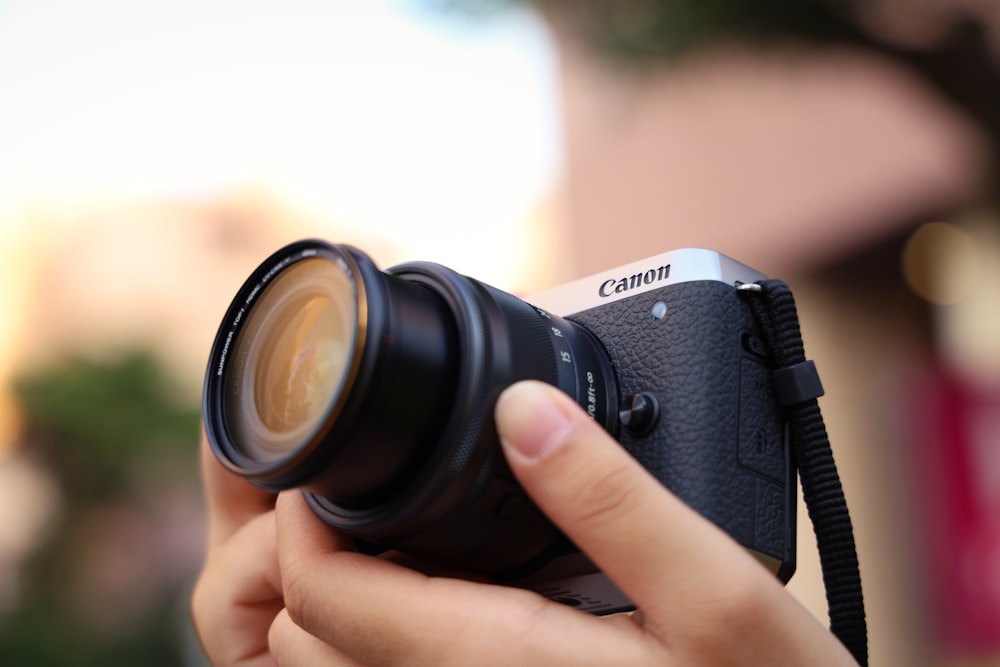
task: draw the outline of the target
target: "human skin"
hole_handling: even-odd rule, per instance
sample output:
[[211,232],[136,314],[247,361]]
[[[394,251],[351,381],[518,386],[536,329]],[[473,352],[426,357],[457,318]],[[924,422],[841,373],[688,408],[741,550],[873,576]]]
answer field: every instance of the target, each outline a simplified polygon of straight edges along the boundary
[[216,666],[348,666],[357,667],[546,666],[803,665],[822,667],[856,665],[844,647],[762,567],[728,536],[671,494],[565,395],[542,383],[524,382],[505,390],[496,407],[496,420],[504,452],[516,476],[534,501],[639,607],[637,614],[594,617],[521,589],[422,573],[386,559],[350,551],[349,543],[314,516],[298,492],[284,492],[275,498],[225,471],[203,443],[202,460],[209,511],[209,544],[205,565],[194,592],[193,614],[204,648]]

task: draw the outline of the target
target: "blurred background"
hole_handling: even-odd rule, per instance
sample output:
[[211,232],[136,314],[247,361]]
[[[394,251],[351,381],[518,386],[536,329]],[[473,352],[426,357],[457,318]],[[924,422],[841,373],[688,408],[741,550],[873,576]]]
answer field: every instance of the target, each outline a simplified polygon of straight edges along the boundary
[[[208,0],[90,0],[0,0],[0,665],[203,665],[187,616],[188,593],[201,559],[203,522],[196,463],[200,382],[215,327],[239,284],[265,256],[285,242],[309,235],[355,244],[384,266],[413,258],[438,262],[521,295],[674,247],[710,246],[791,283],[799,302],[807,350],[819,367],[828,395],[821,401],[853,515],[867,601],[872,664],[931,666],[1000,665],[1000,176],[1000,9],[986,0],[805,1],[590,0],[583,2],[476,0]],[[826,611],[811,525],[800,507],[799,571],[789,588],[824,623]]]

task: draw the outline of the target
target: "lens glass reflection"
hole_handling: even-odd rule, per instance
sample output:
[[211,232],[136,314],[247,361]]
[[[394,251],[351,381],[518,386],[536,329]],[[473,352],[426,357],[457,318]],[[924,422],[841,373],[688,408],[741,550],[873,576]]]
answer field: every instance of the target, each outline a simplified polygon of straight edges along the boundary
[[358,321],[356,294],[351,278],[337,263],[323,258],[311,258],[300,261],[281,272],[254,305],[234,350],[225,410],[230,431],[236,444],[245,455],[260,462],[274,461],[297,451],[316,430],[341,392],[353,357]]

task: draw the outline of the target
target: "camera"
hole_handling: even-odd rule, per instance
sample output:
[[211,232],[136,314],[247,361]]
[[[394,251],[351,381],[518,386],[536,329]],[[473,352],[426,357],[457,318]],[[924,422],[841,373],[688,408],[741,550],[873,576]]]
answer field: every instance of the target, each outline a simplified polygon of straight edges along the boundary
[[[675,250],[558,287],[526,301],[437,264],[411,261],[382,271],[360,249],[305,239],[278,250],[251,274],[226,312],[212,347],[204,389],[204,417],[209,443],[224,466],[258,486],[273,491],[300,487],[315,514],[366,552],[397,550],[456,570],[527,588],[595,615],[631,610],[631,603],[530,501],[507,466],[496,435],[492,408],[503,389],[520,379],[540,379],[564,391],[670,490],[750,551],[783,582],[794,573],[796,475],[785,420],[775,398],[768,347],[738,286],[763,279],[764,275],[715,251],[700,249]],[[670,531],[672,526],[650,525],[649,531]]]

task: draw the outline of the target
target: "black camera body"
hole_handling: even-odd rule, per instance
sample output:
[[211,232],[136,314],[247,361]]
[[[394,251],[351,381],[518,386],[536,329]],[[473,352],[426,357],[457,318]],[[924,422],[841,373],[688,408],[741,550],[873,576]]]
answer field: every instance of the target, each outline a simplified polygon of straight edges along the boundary
[[[738,541],[784,582],[794,573],[796,476],[785,420],[775,398],[768,350],[740,287],[765,276],[712,250],[680,249],[559,287],[526,302],[436,264],[410,262],[382,272],[359,250],[304,240],[276,252],[249,278],[227,312],[213,348],[205,384],[205,421],[210,443],[222,464],[260,486],[273,490],[301,487],[314,511],[335,529],[355,537],[360,550],[395,549],[537,592],[594,614],[630,610],[631,602],[538,511],[514,479],[498,445],[492,413],[499,392],[520,379],[541,379],[561,388],[618,439],[622,446],[671,491]],[[325,295],[340,292],[335,309]],[[305,278],[291,274],[298,264]]]
[[[568,318],[584,326],[602,342],[613,364],[626,420],[631,397],[648,397],[658,405],[654,424],[640,424],[638,430],[622,426],[616,436],[625,449],[677,496],[728,533],[786,583],[795,571],[796,474],[785,420],[775,399],[767,348],[744,296],[739,295],[737,286],[766,278],[763,274],[711,250],[681,249],[602,273],[536,296],[533,301],[556,311],[573,313]],[[585,576],[562,580],[564,590],[556,590],[534,577],[531,583],[553,597],[575,599],[574,585],[590,585],[602,591],[599,578]],[[614,597],[614,590],[602,589],[605,598]],[[650,526],[650,530],[670,530],[670,526]],[[551,572],[552,583],[561,582],[558,573]]]

